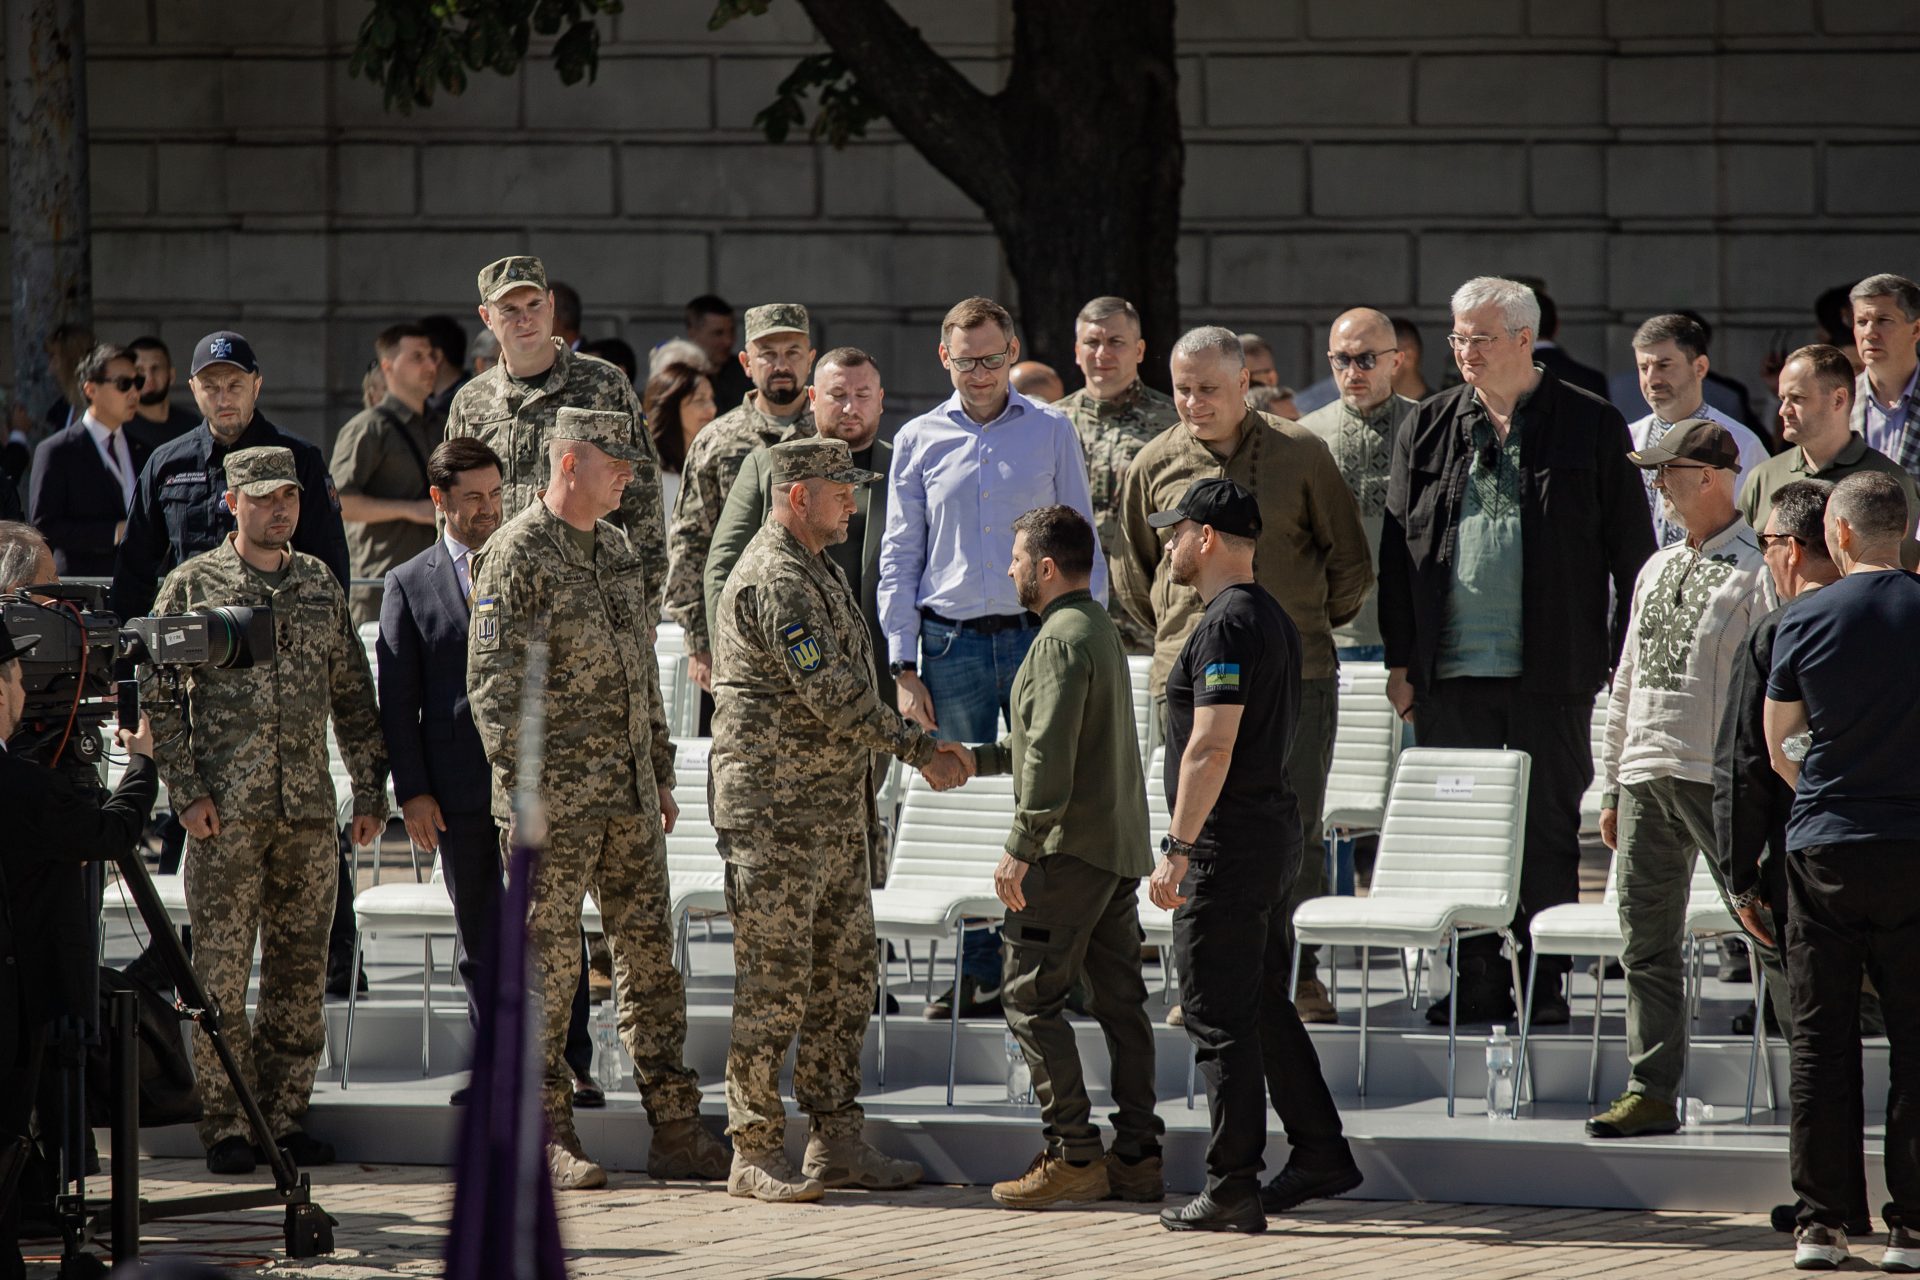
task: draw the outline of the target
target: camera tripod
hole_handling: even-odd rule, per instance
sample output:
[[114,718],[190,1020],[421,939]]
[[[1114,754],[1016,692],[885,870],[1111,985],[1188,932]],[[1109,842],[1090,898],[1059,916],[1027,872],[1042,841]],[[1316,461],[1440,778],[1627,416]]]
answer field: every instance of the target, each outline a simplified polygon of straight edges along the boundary
[[285,1208],[284,1235],[286,1255],[294,1259],[332,1253],[334,1220],[313,1200],[310,1180],[275,1143],[264,1116],[221,1030],[221,1012],[203,991],[137,848],[115,860],[123,880],[175,985],[177,1009],[182,1020],[194,1022],[208,1038],[243,1108],[256,1146],[263,1151],[275,1185],[154,1200],[139,1195],[139,1081],[136,992],[125,990],[113,992],[108,1029],[113,1096],[110,1199],[86,1199],[84,1189],[56,1198],[55,1215],[64,1235],[61,1277],[70,1280],[105,1271],[82,1247],[107,1234],[115,1264],[138,1257],[141,1225],[156,1220],[279,1205]]

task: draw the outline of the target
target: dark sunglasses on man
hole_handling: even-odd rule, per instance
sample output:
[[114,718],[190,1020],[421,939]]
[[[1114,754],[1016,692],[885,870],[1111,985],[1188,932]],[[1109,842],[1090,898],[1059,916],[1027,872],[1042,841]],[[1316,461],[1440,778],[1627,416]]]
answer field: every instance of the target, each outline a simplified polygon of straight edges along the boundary
[[1389,354],[1393,354],[1394,349],[1378,351],[1367,351],[1353,354],[1329,352],[1327,358],[1335,371],[1344,372],[1351,366],[1357,366],[1362,372],[1371,372],[1376,366],[1379,359]]
[[142,390],[147,382],[144,374],[136,374],[131,376],[123,376],[102,380],[103,385],[111,387],[123,393],[132,390]]

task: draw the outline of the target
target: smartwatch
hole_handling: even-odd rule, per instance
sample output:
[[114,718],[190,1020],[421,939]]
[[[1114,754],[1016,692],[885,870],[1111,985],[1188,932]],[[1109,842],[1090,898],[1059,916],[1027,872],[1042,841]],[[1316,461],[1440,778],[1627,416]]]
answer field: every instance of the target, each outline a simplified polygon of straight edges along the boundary
[[1194,846],[1190,843],[1179,840],[1169,834],[1163,836],[1160,846],[1161,853],[1169,857],[1173,856],[1192,857],[1195,851]]
[[912,661],[893,661],[888,664],[888,673],[896,679],[902,674],[908,672],[917,672],[917,664]]

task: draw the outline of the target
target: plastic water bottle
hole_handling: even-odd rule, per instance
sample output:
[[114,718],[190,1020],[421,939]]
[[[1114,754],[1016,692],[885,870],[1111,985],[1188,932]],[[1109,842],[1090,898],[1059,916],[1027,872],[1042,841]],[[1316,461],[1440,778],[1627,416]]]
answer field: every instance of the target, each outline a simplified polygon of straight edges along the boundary
[[608,1000],[594,1006],[590,1021],[590,1037],[593,1048],[593,1074],[604,1090],[611,1092],[620,1088],[625,1075],[621,1058],[621,1049],[614,1001]]
[[1513,1114],[1515,1081],[1515,1050],[1504,1025],[1496,1025],[1486,1044],[1487,1114],[1490,1119],[1509,1119]]
[[1685,1127],[1692,1127],[1730,1120],[1737,1114],[1734,1108],[1707,1103],[1696,1097],[1685,1097],[1681,1103],[1681,1113]]
[[1019,1043],[1009,1029],[1005,1034],[1005,1049],[1007,1061],[1006,1076],[1007,1101],[1017,1105],[1030,1105],[1034,1103],[1031,1068]]

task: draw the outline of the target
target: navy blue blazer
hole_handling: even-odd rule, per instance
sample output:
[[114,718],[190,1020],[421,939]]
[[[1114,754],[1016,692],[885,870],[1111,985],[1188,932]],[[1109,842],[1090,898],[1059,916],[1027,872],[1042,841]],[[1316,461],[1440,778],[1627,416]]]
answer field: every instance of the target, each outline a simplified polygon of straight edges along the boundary
[[[64,576],[112,576],[116,554],[115,527],[127,517],[127,504],[119,481],[110,471],[83,422],[76,422],[44,440],[34,452],[28,503],[29,520],[42,532],[52,550],[57,570]],[[150,451],[123,428],[120,432],[136,481]]]
[[378,645],[378,691],[381,717],[396,797],[402,803],[421,794],[432,794],[444,814],[487,814],[491,812],[491,770],[471,715],[467,690],[468,608],[443,539],[386,574],[380,615]]

